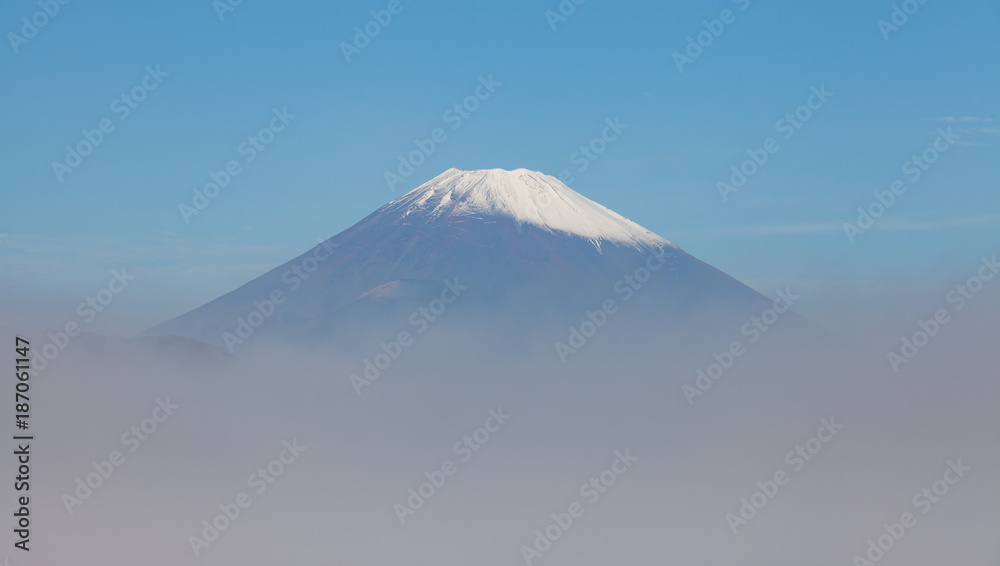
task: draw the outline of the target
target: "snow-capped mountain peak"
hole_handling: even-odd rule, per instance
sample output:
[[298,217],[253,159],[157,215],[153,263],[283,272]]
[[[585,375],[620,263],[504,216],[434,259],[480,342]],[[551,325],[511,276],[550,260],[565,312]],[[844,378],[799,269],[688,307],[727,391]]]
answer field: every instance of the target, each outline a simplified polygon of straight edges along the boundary
[[674,246],[667,241],[632,221],[590,200],[571,189],[554,177],[526,169],[507,170],[495,169],[464,171],[452,168],[387,205],[379,212],[403,219],[413,214],[418,214],[439,220],[459,220],[465,217],[505,217],[513,219],[518,225],[530,225],[547,230],[586,238],[598,246],[604,241],[632,247]]
[[318,246],[202,306],[146,331],[148,336],[181,336],[234,348],[236,327],[265,300],[281,290],[284,302],[272,307],[267,325],[254,332],[254,339],[349,341],[362,328],[378,333],[441,294],[447,280],[468,289],[460,308],[477,328],[491,325],[484,320],[523,320],[529,327],[537,321],[558,321],[558,325],[609,299],[609,293],[630,295],[643,283],[643,295],[651,298],[649,316],[683,326],[682,317],[691,312],[738,312],[737,321],[747,312],[759,312],[769,301],[746,286],[694,258],[652,232],[577,193],[553,177],[525,169],[461,171],[453,168],[389,203]]

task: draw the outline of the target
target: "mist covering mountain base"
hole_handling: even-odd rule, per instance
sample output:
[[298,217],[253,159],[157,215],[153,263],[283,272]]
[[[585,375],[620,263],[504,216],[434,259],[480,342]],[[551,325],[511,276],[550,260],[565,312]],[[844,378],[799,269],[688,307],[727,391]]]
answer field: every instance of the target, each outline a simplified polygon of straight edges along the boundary
[[[884,354],[798,334],[781,319],[753,344],[736,326],[665,333],[652,326],[621,325],[616,313],[578,352],[561,361],[548,341],[533,348],[509,348],[487,329],[443,318],[418,336],[359,393],[351,375],[361,375],[392,335],[375,333],[364,347],[352,351],[263,340],[231,356],[221,347],[159,337],[116,340],[90,336],[75,342],[37,378],[37,434],[47,450],[39,456],[37,515],[61,545],[39,545],[38,556],[48,563],[129,564],[141,552],[149,566],[212,563],[483,565],[522,563],[521,550],[574,501],[585,505],[585,512],[536,564],[709,563],[774,564],[774,556],[832,566],[850,561],[896,512],[913,511],[910,498],[938,475],[947,460],[961,457],[974,469],[917,527],[933,528],[937,536],[892,550],[903,563],[918,563],[927,548],[963,554],[963,563],[986,564],[975,526],[998,524],[1000,511],[984,493],[995,493],[999,468],[1000,452],[983,436],[997,430],[995,404],[1000,388],[983,353],[998,336],[985,331],[1000,309],[973,314],[957,332],[942,336],[901,379],[886,366]],[[241,491],[252,493],[254,503],[197,559],[187,541]],[[780,468],[793,479],[736,535],[725,518]],[[70,516],[61,499],[116,448],[128,459]],[[259,496],[248,488],[247,477],[279,455],[283,443],[294,439],[307,450]],[[167,398],[181,408],[132,454],[117,440]],[[401,523],[395,508],[448,459],[457,464],[458,472]],[[611,466],[617,450],[639,458],[592,506],[580,494],[581,486]],[[825,417],[844,429],[796,474],[785,454],[813,437]],[[690,403],[683,388],[697,379],[737,339],[746,350]],[[512,416],[465,462],[454,447],[483,424],[492,408]],[[124,542],[110,548],[87,543],[111,537]]]

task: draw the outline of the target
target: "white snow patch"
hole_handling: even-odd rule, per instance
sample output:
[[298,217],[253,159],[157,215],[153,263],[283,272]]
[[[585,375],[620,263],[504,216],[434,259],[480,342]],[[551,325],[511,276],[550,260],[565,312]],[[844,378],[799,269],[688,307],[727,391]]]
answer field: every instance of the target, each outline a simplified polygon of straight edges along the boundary
[[552,232],[561,232],[589,239],[599,248],[602,241],[638,247],[676,246],[639,225],[577,193],[554,177],[525,169],[510,171],[499,169],[464,171],[452,168],[387,205],[384,212],[399,211],[403,216],[423,212],[437,218],[478,216],[482,215],[508,217],[520,224],[536,226]]

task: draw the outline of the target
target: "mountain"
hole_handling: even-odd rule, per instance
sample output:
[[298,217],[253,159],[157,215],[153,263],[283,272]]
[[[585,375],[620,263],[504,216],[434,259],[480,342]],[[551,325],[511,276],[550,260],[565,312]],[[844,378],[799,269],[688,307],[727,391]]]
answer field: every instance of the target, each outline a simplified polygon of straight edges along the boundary
[[[667,330],[719,312],[737,320],[773,302],[632,221],[582,196],[551,176],[524,169],[463,171],[453,168],[387,204],[348,229],[303,254],[207,304],[144,332],[150,336],[176,335],[233,348],[233,343],[264,338],[327,342],[333,335],[348,340],[368,330],[385,333],[386,325],[398,327],[423,306],[458,293],[453,320],[481,326],[485,323],[512,338],[541,327],[563,328],[612,299],[616,307],[640,293],[648,303],[628,316]],[[431,316],[417,315],[417,320],[431,321]]]

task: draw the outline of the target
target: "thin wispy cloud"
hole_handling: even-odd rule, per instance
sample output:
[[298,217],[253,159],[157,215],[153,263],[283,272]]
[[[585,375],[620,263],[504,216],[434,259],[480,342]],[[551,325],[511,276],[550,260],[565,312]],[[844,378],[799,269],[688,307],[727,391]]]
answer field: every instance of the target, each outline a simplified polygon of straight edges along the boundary
[[989,122],[994,120],[990,117],[964,116],[960,117],[950,116],[952,117],[943,117],[935,118],[936,121],[951,123],[958,122],[963,122],[967,123],[976,122]]
[[[784,236],[801,236],[821,234],[843,233],[844,221],[817,221],[785,224],[753,225],[745,225],[710,228],[702,231],[682,233],[675,237],[678,242],[711,241],[751,237]],[[1000,215],[983,215],[970,217],[936,220],[900,220],[884,219],[871,229],[875,231],[900,232],[913,232],[977,226],[1000,225]]]
[[[278,258],[294,255],[296,251],[284,246],[241,243],[237,240],[231,242],[202,240],[166,234],[140,241],[98,236],[86,237],[58,238],[30,235],[11,237],[7,242],[7,251],[44,259],[86,257],[89,264],[105,260],[117,262],[126,261],[132,262],[153,261],[164,262],[181,261],[185,262],[198,261],[217,262],[222,258],[245,257],[259,258],[268,256]],[[11,236],[0,232],[0,239]]]
[[914,221],[886,219],[882,225],[875,228],[876,230],[880,229],[886,231],[919,231],[976,226],[981,226],[995,224],[1000,224],[1000,215],[985,215],[969,217],[929,221]]

